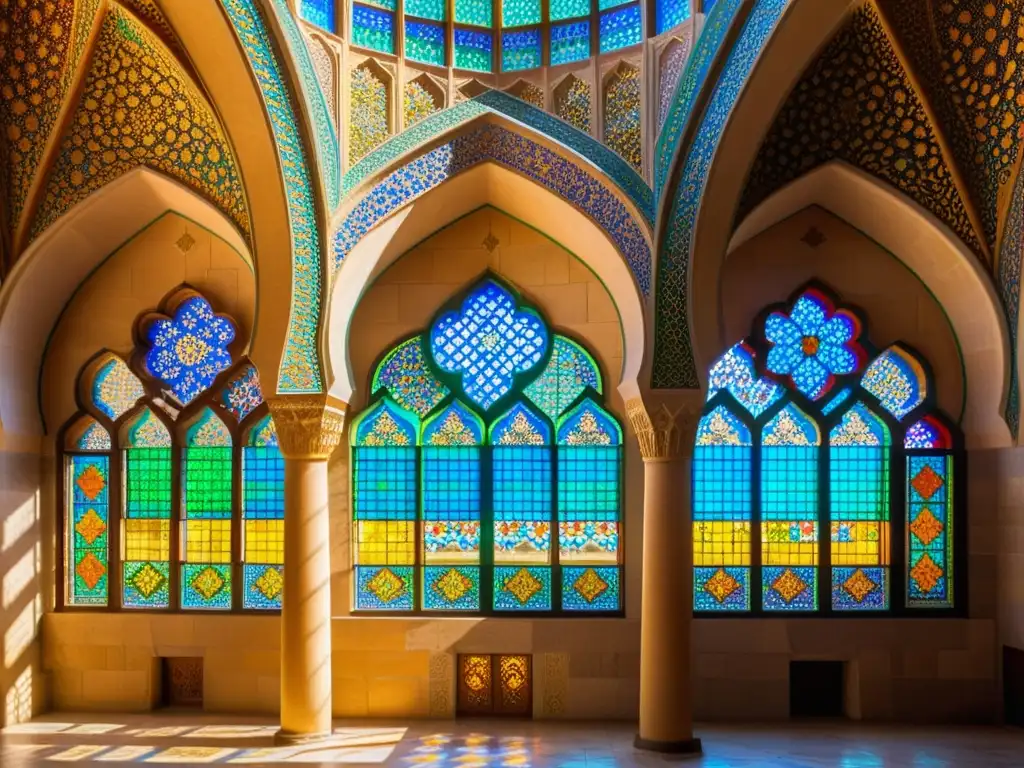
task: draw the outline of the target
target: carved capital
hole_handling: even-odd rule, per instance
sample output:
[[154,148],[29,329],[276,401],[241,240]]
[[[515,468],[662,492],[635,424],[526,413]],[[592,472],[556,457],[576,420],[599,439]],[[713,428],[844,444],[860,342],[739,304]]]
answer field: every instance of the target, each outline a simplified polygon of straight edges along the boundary
[[340,444],[344,423],[346,404],[328,395],[277,396],[268,398],[268,403],[274,422],[282,455],[287,459],[327,459]]
[[627,416],[637,437],[644,461],[664,461],[691,455],[702,406],[699,396],[688,395],[681,398],[651,399],[649,404],[639,397],[631,399],[626,403]]

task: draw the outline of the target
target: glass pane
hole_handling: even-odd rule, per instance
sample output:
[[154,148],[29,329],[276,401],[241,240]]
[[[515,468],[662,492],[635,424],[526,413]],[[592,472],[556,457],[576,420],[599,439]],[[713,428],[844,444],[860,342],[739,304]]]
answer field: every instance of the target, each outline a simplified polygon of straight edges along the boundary
[[102,366],[93,380],[92,399],[97,408],[111,420],[115,421],[130,410],[145,393],[140,381],[120,358],[113,358]]
[[550,21],[556,21],[573,18],[589,16],[591,11],[591,5],[590,0],[551,0],[549,12]]
[[493,8],[491,0],[455,0],[455,22],[462,24],[489,27],[493,27]]
[[690,17],[690,0],[658,0],[657,5],[657,18],[656,33],[660,34],[683,22]]
[[883,407],[899,420],[921,405],[927,395],[928,382],[923,367],[913,356],[898,347],[889,347],[869,365],[862,378],[861,385],[878,399]]
[[598,9],[601,11],[607,10],[630,2],[632,0],[598,0]]
[[244,518],[243,541],[243,576],[244,582],[243,607],[249,609],[281,609],[283,587],[284,539],[284,461],[277,446],[247,446],[243,452],[243,514]]
[[445,21],[445,0],[405,0],[404,8],[406,16],[415,16],[440,21]]
[[300,0],[300,10],[302,18],[311,23],[331,32],[335,31],[335,4],[336,0]]
[[127,608],[166,608],[169,604],[171,489],[171,448],[133,448],[125,452],[125,504],[123,584],[123,605]]
[[72,456],[69,460],[67,522],[68,562],[67,604],[79,606],[108,605],[109,533],[109,456]]
[[638,4],[601,14],[599,26],[600,48],[601,53],[617,50],[640,43],[642,38],[641,29],[641,16]]
[[540,0],[502,0],[502,27],[511,27],[537,24],[541,23],[541,7]]
[[444,27],[437,25],[417,22],[406,20],[405,25],[405,55],[407,59],[441,66],[445,66]]
[[536,68],[541,65],[540,30],[521,30],[523,31],[502,32],[502,71],[507,72]]
[[912,607],[948,608],[953,606],[953,551],[954,535],[952,514],[953,504],[953,460],[951,456],[930,456],[912,455],[907,457],[907,606]]
[[884,423],[861,403],[857,403],[843,414],[842,421],[830,433],[830,528],[832,573],[832,605],[835,610],[883,610],[889,607],[888,576],[890,552],[889,469],[890,434]]
[[621,608],[620,589],[620,569],[616,567],[586,567],[564,566],[562,570],[562,609],[569,612],[582,611],[616,611]]
[[454,41],[455,45],[454,58],[456,68],[482,72],[492,72],[492,52],[493,40],[491,34],[460,29],[454,29]]
[[559,25],[551,25],[551,44],[550,53],[552,65],[564,64],[581,60],[588,58],[590,54],[590,21],[582,21]]
[[263,402],[263,398],[258,373],[252,365],[246,367],[232,379],[224,389],[221,395],[221,402],[224,408],[231,412],[238,422],[242,421]]
[[712,611],[750,610],[750,587],[752,498],[752,441],[750,432],[743,422],[723,407],[719,406],[701,419],[698,429],[692,467],[694,561],[694,609]]
[[185,520],[182,525],[182,547],[184,554],[182,569],[181,602],[183,608],[208,608],[230,609],[232,604],[231,564],[232,558],[232,448],[212,445],[194,445],[184,450],[182,498]]
[[355,45],[390,54],[394,54],[394,19],[391,13],[360,5],[353,5],[352,14],[352,41]]

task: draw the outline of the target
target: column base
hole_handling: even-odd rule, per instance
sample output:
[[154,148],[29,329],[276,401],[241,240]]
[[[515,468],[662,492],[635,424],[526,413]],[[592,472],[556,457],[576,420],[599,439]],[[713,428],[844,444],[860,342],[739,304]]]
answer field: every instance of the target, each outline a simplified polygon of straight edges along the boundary
[[701,742],[699,738],[677,741],[664,741],[644,739],[637,735],[634,741],[634,748],[642,750],[686,757],[699,757],[703,754]]
[[320,733],[292,733],[281,729],[276,732],[274,736],[274,744],[280,746],[299,746],[307,744],[319,742],[327,739],[332,736],[332,731],[328,731]]

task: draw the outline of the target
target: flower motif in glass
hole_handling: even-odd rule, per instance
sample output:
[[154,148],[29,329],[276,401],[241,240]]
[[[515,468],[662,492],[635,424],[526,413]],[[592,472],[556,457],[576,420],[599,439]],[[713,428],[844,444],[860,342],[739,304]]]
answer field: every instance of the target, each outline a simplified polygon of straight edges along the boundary
[[424,417],[448,395],[450,390],[436,379],[425,361],[421,336],[417,336],[397,345],[379,364],[374,376],[371,389],[373,395],[384,387],[390,395],[403,408]]
[[242,372],[232,379],[223,391],[221,397],[224,407],[233,414],[238,422],[242,421],[256,408],[263,403],[263,398],[258,373],[254,366],[245,366]]
[[374,447],[395,446],[416,446],[416,417],[384,398],[361,416],[353,432],[353,445]]
[[253,447],[275,447],[279,446],[275,423],[269,414],[249,431],[249,445]]
[[788,376],[795,387],[810,399],[817,400],[833,386],[835,376],[856,373],[863,363],[864,353],[858,342],[861,331],[860,323],[853,314],[845,310],[834,310],[830,302],[818,291],[810,290],[798,298],[788,316],[781,312],[773,312],[767,319],[764,329],[765,336],[771,347],[767,360],[767,369],[774,374]]
[[405,21],[405,57],[410,60],[441,66],[445,63],[444,26],[409,20]]
[[468,408],[456,401],[448,407],[425,423],[423,430],[423,444],[437,446],[475,446],[483,443],[483,428],[479,420]]
[[735,345],[716,361],[709,372],[708,393],[708,401],[722,390],[726,390],[756,418],[777,401],[783,394],[783,389],[773,381],[756,375],[753,354],[747,345],[741,342]]
[[335,28],[335,0],[301,0],[300,7],[302,17],[307,21],[329,31],[333,32]]
[[621,444],[621,430],[617,423],[606,412],[587,398],[562,418],[557,428],[557,440],[560,445],[585,446],[613,446]]
[[89,419],[87,426],[82,431],[80,436],[74,446],[77,450],[84,451],[106,451],[111,449],[111,441],[109,433],[93,420]]
[[146,340],[149,346],[144,363],[150,373],[168,385],[175,398],[182,404],[187,404],[209,387],[220,373],[229,367],[232,359],[226,347],[235,339],[235,329],[230,320],[214,313],[209,303],[202,296],[192,296],[178,305],[173,318],[153,320],[146,331]]
[[595,361],[580,345],[562,336],[555,336],[551,356],[543,372],[524,389],[524,394],[548,416],[555,423],[567,407],[572,404],[587,387],[594,389],[598,394],[602,394],[602,383]]
[[511,391],[515,375],[533,370],[543,359],[549,344],[548,330],[537,314],[529,310],[518,309],[512,294],[492,280],[488,280],[469,294],[460,310],[445,313],[435,323],[431,331],[431,345],[434,361],[442,371],[460,376],[464,393],[485,410]]
[[550,444],[550,430],[546,423],[521,403],[518,403],[490,427],[490,442],[494,445],[523,446],[532,445],[541,446]]

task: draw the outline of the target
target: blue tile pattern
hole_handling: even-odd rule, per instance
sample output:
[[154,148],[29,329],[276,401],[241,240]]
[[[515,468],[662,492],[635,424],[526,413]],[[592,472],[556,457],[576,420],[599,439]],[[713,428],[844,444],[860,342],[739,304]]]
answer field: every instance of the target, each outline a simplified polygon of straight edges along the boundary
[[406,204],[461,172],[487,161],[497,162],[535,181],[574,205],[603,228],[624,256],[642,292],[647,296],[651,286],[651,253],[642,230],[627,208],[612,191],[585,169],[526,137],[500,126],[487,124],[471,130],[417,157],[395,170],[370,190],[347,215],[334,234],[334,268],[338,269],[348,254],[367,232]]
[[[699,389],[699,382],[692,350],[688,320],[688,289],[692,232],[704,188],[725,124],[756,61],[791,0],[759,0],[746,21],[742,32],[727,60],[688,154],[669,209],[663,245],[659,252],[659,278],[656,301],[655,353],[651,387],[657,389],[674,388]],[[732,0],[724,0],[715,8],[717,13],[728,7]]]
[[430,116],[383,144],[349,169],[343,177],[343,195],[347,195],[362,182],[399,159],[413,149],[482,114],[489,113],[502,115],[537,131],[572,150],[596,166],[613,181],[632,201],[648,224],[652,221],[654,208],[652,191],[639,173],[616,153],[587,134],[534,106],[502,92],[491,90]]
[[319,79],[316,74],[306,40],[287,5],[286,0],[274,0],[274,9],[286,37],[293,59],[298,65],[298,69],[307,105],[307,110],[316,141],[320,168],[329,206],[333,210],[340,201],[341,184],[340,153],[339,143]]
[[690,120],[698,94],[703,90],[710,68],[721,50],[728,32],[741,5],[741,0],[723,0],[708,17],[707,21],[685,66],[684,72],[677,87],[665,121],[656,143],[654,164],[655,180],[655,195],[660,198],[662,188],[665,183],[676,147],[687,124]]
[[321,308],[321,263],[320,242],[311,181],[307,168],[307,161],[290,95],[285,84],[283,72],[264,22],[252,0],[221,0],[248,59],[268,111],[281,166],[287,196],[292,242],[292,305],[281,368],[279,372],[277,390],[284,393],[319,393],[323,389],[318,343]]

